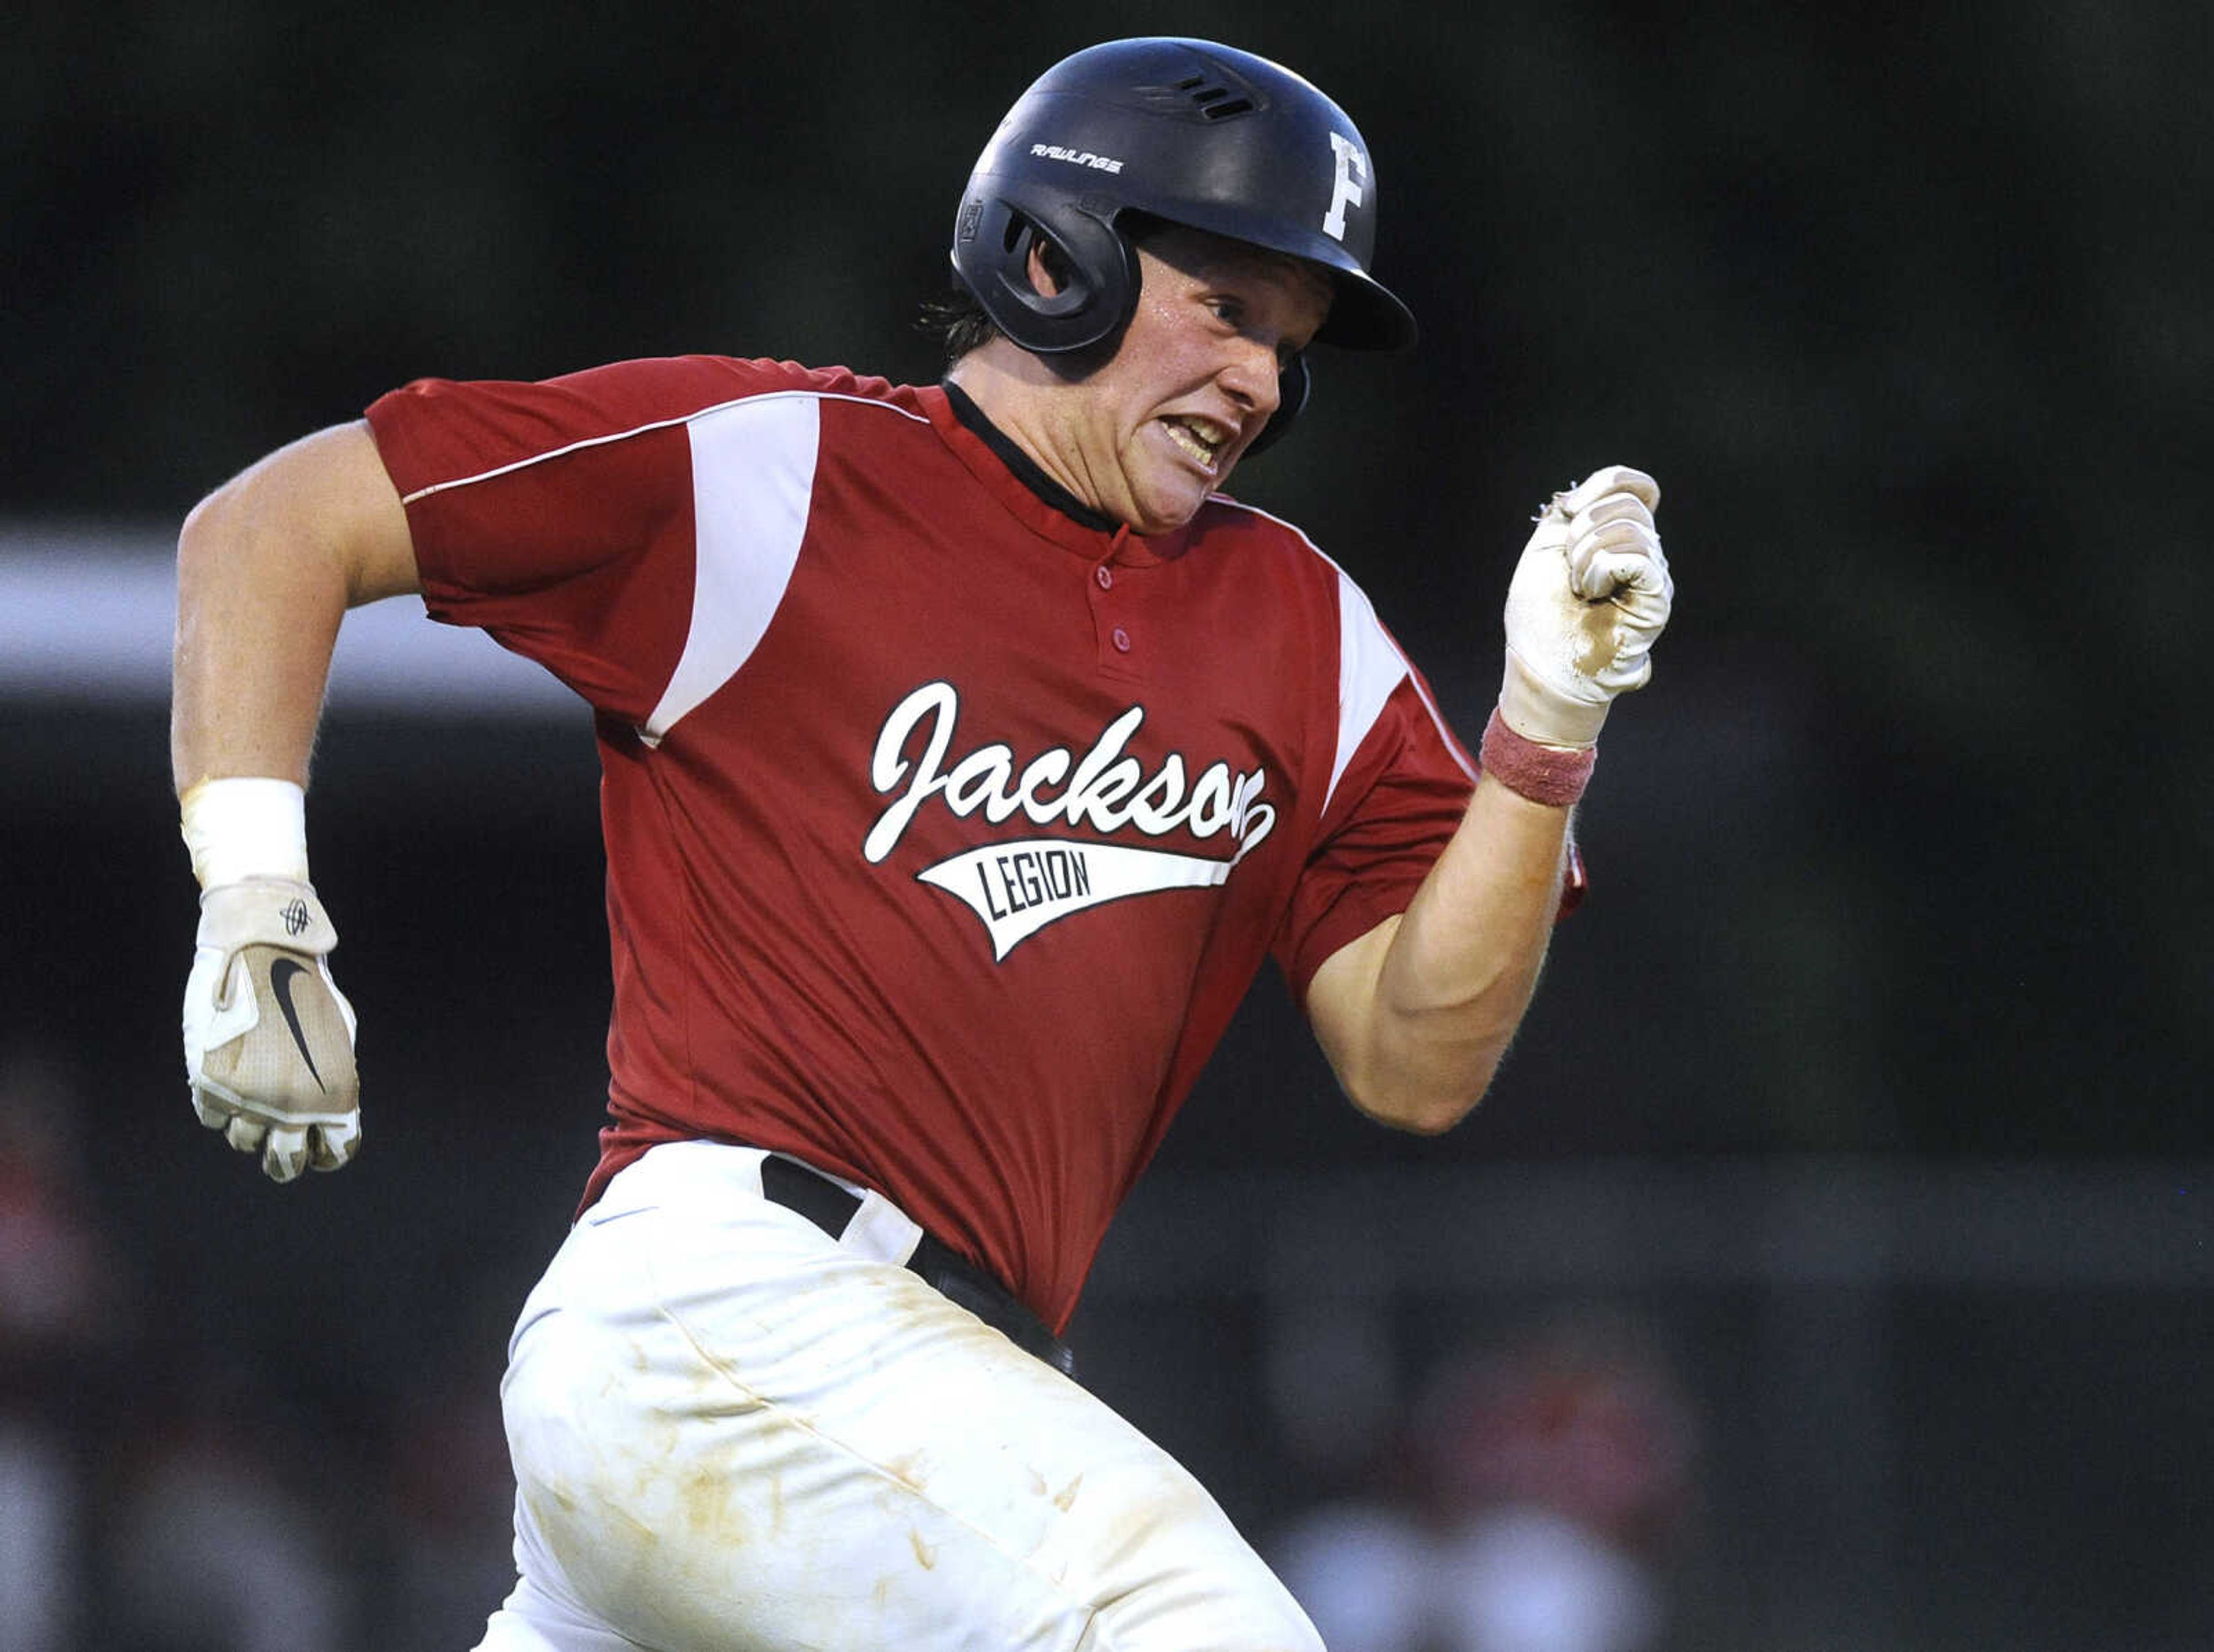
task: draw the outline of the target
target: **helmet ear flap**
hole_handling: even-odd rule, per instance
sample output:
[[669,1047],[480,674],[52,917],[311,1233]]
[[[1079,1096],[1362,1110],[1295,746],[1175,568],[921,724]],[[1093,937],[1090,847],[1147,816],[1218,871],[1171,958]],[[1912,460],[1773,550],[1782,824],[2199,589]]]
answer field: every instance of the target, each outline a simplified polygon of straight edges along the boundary
[[[1011,212],[1000,277],[1031,314],[1043,321],[1056,322],[1081,315],[1098,296],[1084,273],[1058,241],[1022,215]],[[1054,290],[1042,292],[1031,268],[1033,254]]]
[[[973,230],[956,249],[955,268],[999,330],[1024,350],[1046,356],[1085,350],[1118,333],[1135,308],[1139,273],[1135,251],[1106,219],[1085,210],[1081,203],[1056,211],[1037,211],[1005,196],[995,196],[981,203]],[[1048,271],[1061,283],[1058,292],[1041,293],[1032,280],[1029,267],[1033,247],[1042,249]]]

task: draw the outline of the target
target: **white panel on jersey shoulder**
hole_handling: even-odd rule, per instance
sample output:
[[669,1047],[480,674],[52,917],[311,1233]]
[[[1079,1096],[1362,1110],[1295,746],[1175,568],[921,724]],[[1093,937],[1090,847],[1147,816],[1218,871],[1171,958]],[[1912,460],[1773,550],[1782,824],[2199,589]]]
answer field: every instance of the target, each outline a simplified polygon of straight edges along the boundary
[[[1214,502],[1268,520],[1294,535],[1306,551],[1330,570],[1337,581],[1340,638],[1337,738],[1329,785],[1318,817],[1326,814],[1345,771],[1400,683],[1414,677],[1409,661],[1381,624],[1367,595],[1333,559],[1321,551],[1297,526],[1251,505],[1217,494]],[[1415,679],[1423,704],[1459,762],[1459,750],[1440,710]]]
[[1322,812],[1326,814],[1338,784],[1353,756],[1381,714],[1392,692],[1411,674],[1407,661],[1381,625],[1367,594],[1340,569],[1336,569],[1339,589],[1340,656],[1339,719],[1336,752]]
[[820,426],[820,399],[804,394],[765,394],[737,402],[692,419],[688,426],[694,482],[695,582],[689,629],[681,657],[658,704],[638,731],[647,746],[657,746],[681,718],[697,708],[735,674],[758,645],[784,596],[807,527],[816,474]]
[[1473,784],[1478,776],[1428,689],[1376,615],[1369,598],[1332,562],[1338,576],[1341,639],[1338,744],[1329,789],[1323,806],[1326,813],[1345,770],[1402,682],[1410,684],[1452,758]]

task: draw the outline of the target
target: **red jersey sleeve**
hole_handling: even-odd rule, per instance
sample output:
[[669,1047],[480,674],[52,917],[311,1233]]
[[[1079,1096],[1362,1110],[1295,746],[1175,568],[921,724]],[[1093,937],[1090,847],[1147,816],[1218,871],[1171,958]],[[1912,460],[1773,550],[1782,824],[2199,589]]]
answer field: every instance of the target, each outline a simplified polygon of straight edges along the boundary
[[380,399],[367,410],[368,422],[407,509],[426,609],[433,619],[484,629],[503,645],[544,665],[595,707],[634,722],[647,716],[683,645],[693,592],[694,496],[688,424],[700,414],[748,396],[807,386],[820,376],[788,364],[695,357],[621,363],[540,382],[417,381]]
[[1474,765],[1434,709],[1428,688],[1411,669],[1392,690],[1346,769],[1324,818],[1321,833],[1296,885],[1271,950],[1302,1005],[1313,974],[1329,956],[1382,921],[1404,911],[1465,814],[1474,786]]

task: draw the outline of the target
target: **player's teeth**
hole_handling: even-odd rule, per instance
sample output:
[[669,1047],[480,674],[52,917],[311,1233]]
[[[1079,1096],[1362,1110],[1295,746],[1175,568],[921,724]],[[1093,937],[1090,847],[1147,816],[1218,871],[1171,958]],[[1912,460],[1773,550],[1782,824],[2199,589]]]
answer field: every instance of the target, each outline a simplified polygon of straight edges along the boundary
[[1212,440],[1197,427],[1182,420],[1171,420],[1166,424],[1175,440],[1196,459],[1211,467],[1215,460],[1219,442]]

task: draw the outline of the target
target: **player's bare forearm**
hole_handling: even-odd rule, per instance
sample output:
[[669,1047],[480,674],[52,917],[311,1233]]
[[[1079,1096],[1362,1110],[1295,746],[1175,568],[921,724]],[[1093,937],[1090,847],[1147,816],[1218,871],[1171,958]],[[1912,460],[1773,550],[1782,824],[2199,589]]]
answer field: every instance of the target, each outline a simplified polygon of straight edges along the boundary
[[1388,1125],[1424,1133],[1441,1132],[1465,1117],[1480,1101],[1523,1019],[1540,974],[1559,900],[1570,810],[1531,802],[1489,777],[1480,783],[1460,826],[1404,917],[1388,920],[1333,955],[1315,974],[1308,996],[1309,1017],[1344,1091],[1358,1108]]
[[1652,674],[1650,651],[1670,613],[1674,588],[1654,520],[1660,487],[1645,472],[1610,465],[1554,497],[1538,513],[1510,583],[1505,614],[1507,655],[1499,706],[1485,728],[1483,773],[1465,816],[1405,914],[1341,949],[1312,978],[1308,1015],[1342,1086],[1358,1107],[1390,1124],[1431,1133],[1450,1127],[1478,1103],[1521,1022],[1542,967],[1561,891],[1569,812],[1590,777],[1596,743],[1614,698],[1643,686]]
[[179,794],[212,777],[258,776],[303,783],[335,638],[347,607],[415,588],[416,577],[405,514],[364,424],[321,431],[271,455],[216,491],[191,513],[180,536],[172,728],[173,770]]
[[180,538],[171,730],[174,778],[180,796],[206,777],[257,775],[305,784],[309,749],[344,603],[342,583],[311,560],[281,557],[255,522],[252,506],[218,493],[193,513]]

